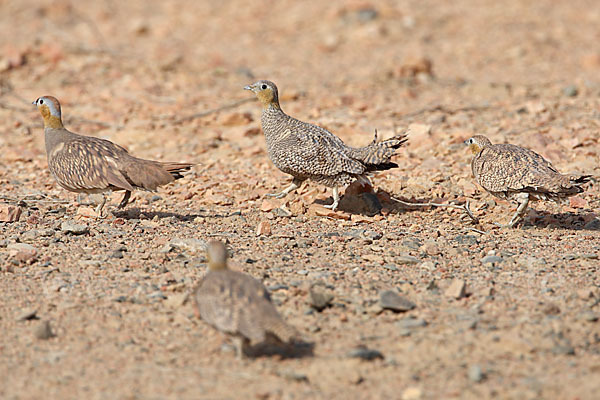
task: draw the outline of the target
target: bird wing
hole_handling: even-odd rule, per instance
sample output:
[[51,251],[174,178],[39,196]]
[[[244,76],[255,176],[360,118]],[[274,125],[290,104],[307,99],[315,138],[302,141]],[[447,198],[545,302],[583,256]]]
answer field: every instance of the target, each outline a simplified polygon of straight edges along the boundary
[[540,155],[528,149],[519,146],[507,144],[499,144],[485,147],[473,161],[473,171],[481,185],[486,189],[494,192],[517,191],[535,191],[540,192],[551,191],[560,189],[564,179],[552,164]]
[[361,162],[350,157],[347,146],[339,138],[323,128],[291,118],[288,125],[277,141],[273,146],[274,150],[286,154],[286,167],[297,174],[302,176],[319,175],[334,176],[344,172],[352,174],[363,174],[366,168]]
[[119,170],[119,160],[125,155],[130,157],[125,149],[109,141],[85,136],[87,137],[77,137],[63,143],[62,147],[53,153],[49,160],[49,165],[52,172],[57,178],[60,183],[68,189],[77,190],[106,189],[112,186],[127,190],[135,190]]

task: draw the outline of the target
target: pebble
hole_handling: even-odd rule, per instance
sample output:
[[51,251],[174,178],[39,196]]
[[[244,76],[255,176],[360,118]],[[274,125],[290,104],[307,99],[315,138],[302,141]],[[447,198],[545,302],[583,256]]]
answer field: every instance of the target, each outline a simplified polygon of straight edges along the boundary
[[401,255],[397,257],[396,256],[395,261],[399,264],[405,264],[412,265],[420,263],[421,260],[417,257],[412,256],[408,255]]
[[399,295],[397,291],[393,290],[385,290],[380,293],[379,304],[383,309],[388,309],[397,312],[403,312],[411,310],[415,308],[416,304],[404,297]]
[[454,237],[455,241],[461,244],[468,245],[474,245],[478,244],[479,240],[478,240],[477,236],[471,235],[458,235]]
[[49,321],[42,321],[40,322],[34,326],[33,330],[34,336],[38,339],[42,340],[46,340],[51,338],[55,336],[53,332],[52,331]]
[[391,264],[385,264],[384,263],[383,268],[391,271],[397,271],[399,270],[395,265]]
[[193,252],[206,252],[206,241],[201,239],[189,238],[175,238],[161,248],[160,252],[167,253],[174,249],[185,250]]
[[17,316],[16,320],[19,321],[23,321],[37,319],[37,309],[35,308],[28,308],[24,310]]
[[488,255],[490,256],[483,257],[481,260],[482,264],[488,264],[495,265],[501,263],[503,260],[503,258],[498,256],[492,255]]
[[69,221],[66,221],[62,223],[60,227],[61,231],[65,233],[69,233],[75,235],[81,235],[86,233],[90,230],[86,224],[80,224]]
[[562,90],[563,94],[568,97],[573,97],[577,96],[579,92],[577,86],[573,85],[569,85]]
[[311,307],[318,311],[321,311],[330,305],[334,297],[333,293],[320,285],[313,285],[309,291],[310,303]]
[[407,317],[397,321],[395,325],[399,328],[404,329],[413,329],[428,326],[427,322],[423,319],[412,317]]
[[583,320],[589,322],[594,322],[598,321],[599,317],[598,314],[592,311],[584,311],[580,316],[581,320]]
[[460,299],[466,296],[466,284],[464,280],[458,279],[454,279],[448,288],[447,288],[445,292],[444,291],[445,296],[457,299]]
[[484,380],[485,379],[485,375],[483,372],[482,368],[478,365],[471,365],[468,370],[468,377],[470,381],[478,383]]
[[354,358],[359,358],[364,360],[371,361],[378,359],[384,359],[383,354],[379,351],[374,349],[370,349],[364,346],[361,346],[354,349],[347,353],[347,357]]

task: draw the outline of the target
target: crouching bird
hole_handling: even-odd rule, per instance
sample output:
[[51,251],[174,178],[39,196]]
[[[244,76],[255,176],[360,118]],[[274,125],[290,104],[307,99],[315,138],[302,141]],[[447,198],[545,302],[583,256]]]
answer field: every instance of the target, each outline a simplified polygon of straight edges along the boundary
[[325,129],[318,126],[300,121],[286,114],[280,107],[277,88],[274,83],[266,80],[261,80],[244,88],[255,93],[263,107],[261,121],[262,129],[265,135],[268,154],[275,166],[283,172],[293,176],[293,181],[289,186],[279,193],[268,195],[280,199],[299,187],[303,181],[308,179],[333,189],[333,203],[325,207],[335,210],[339,202],[339,187],[344,187],[356,180],[370,185],[367,173],[399,167],[396,163],[390,161],[396,150],[405,144],[407,140],[405,133],[377,143],[377,132],[372,143],[364,147],[356,148],[348,146],[339,138]]
[[[90,194],[124,190],[125,195],[117,208],[123,208],[128,202],[132,191],[139,189],[154,191],[159,186],[164,185],[182,177],[182,173],[189,170],[195,164],[171,162],[162,162],[142,159],[130,155],[126,149],[107,140],[89,136],[80,135],[69,131],[62,125],[60,101],[51,96],[42,96],[33,102],[38,108],[43,118],[45,135],[45,144],[49,169],[59,185],[70,192]],[[100,215],[106,200],[105,195],[95,211]]]
[[510,144],[492,144],[488,138],[482,135],[476,135],[465,141],[475,156],[471,162],[472,172],[477,182],[489,193],[499,198],[516,202],[518,206],[516,211],[507,225],[496,224],[503,227],[514,227],[523,217],[527,206],[530,200],[548,200],[560,203],[569,197],[585,191],[582,185],[589,180],[590,175],[578,176],[562,175],[554,166],[540,155],[526,148]]
[[207,273],[194,291],[195,306],[197,315],[216,329],[229,335],[236,339],[236,347],[238,359],[243,356],[250,345],[264,344],[269,342],[274,343],[293,344],[300,339],[295,328],[285,322],[272,303],[268,292],[261,282],[246,274],[229,269],[227,263],[227,249],[222,242],[214,240],[209,242],[207,247],[208,269]]

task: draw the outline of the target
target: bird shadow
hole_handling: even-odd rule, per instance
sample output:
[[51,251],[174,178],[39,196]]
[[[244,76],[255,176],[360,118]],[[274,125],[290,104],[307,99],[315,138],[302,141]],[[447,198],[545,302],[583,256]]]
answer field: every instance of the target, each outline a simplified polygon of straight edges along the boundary
[[[382,189],[358,192],[354,191],[350,192],[346,191],[340,198],[339,204],[337,210],[355,215],[365,215],[370,217],[387,212],[411,212],[423,207],[412,207],[405,205],[398,201],[388,192]],[[331,196],[329,199],[316,199],[314,203],[322,205],[330,205],[333,200]],[[414,200],[410,201],[401,199],[400,200],[408,202],[414,202]]]
[[244,349],[244,355],[249,358],[256,358],[265,356],[269,357],[278,356],[283,359],[297,359],[311,357],[314,355],[315,343],[303,341],[298,341],[287,344],[285,343],[280,343],[273,341],[265,341],[267,342],[251,345],[247,345]]
[[598,214],[594,212],[587,212],[580,214],[568,213],[554,213],[547,211],[531,210],[533,211],[524,221],[523,226],[530,226],[538,228],[556,228],[572,230],[600,231],[600,219]]
[[205,213],[182,214],[174,212],[169,212],[145,210],[138,208],[130,208],[128,209],[111,211],[116,218],[121,218],[125,220],[146,219],[153,219],[154,217],[158,217],[158,219],[174,218],[180,221],[193,221],[196,217],[224,218],[229,217],[239,212],[223,214],[205,212]]

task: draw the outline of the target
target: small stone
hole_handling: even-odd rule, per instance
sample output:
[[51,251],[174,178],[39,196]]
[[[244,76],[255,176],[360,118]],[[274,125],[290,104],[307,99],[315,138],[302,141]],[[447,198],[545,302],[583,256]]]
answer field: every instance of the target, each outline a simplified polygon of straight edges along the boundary
[[124,257],[123,252],[124,251],[119,250],[115,250],[111,253],[110,254],[109,258],[122,259]]
[[40,322],[34,326],[33,330],[34,336],[38,339],[42,340],[46,340],[51,338],[55,336],[53,332],[52,331],[49,321],[42,321]]
[[574,85],[569,85],[563,89],[563,94],[568,97],[574,97],[578,95],[578,88]]
[[358,20],[362,22],[366,22],[374,20],[379,16],[378,12],[376,9],[369,7],[364,7],[366,8],[361,8],[357,13]]
[[397,271],[399,270],[395,265],[391,264],[385,264],[384,263],[383,268],[391,271]]
[[421,388],[417,387],[409,387],[403,391],[401,397],[402,400],[418,400],[422,398],[423,393]]
[[482,264],[488,264],[495,265],[501,263],[503,260],[503,258],[498,256],[492,255],[488,255],[490,256],[483,257],[481,260]]
[[476,245],[479,241],[480,240],[476,237],[478,236],[470,235],[458,235],[454,237],[454,240],[460,244],[469,245]]
[[258,236],[267,236],[271,235],[271,227],[270,223],[266,220],[264,220],[259,223],[257,227],[256,234]]
[[445,296],[457,299],[460,299],[466,296],[466,284],[464,280],[458,279],[454,279],[448,288],[447,288],[445,292],[444,291]]
[[88,226],[85,224],[78,224],[70,221],[66,221],[61,224],[61,231],[65,233],[69,233],[75,235],[80,235],[84,234],[88,232]]
[[593,289],[591,288],[585,288],[577,291],[578,296],[582,299],[586,300],[595,297],[595,293]]
[[166,245],[161,248],[161,252],[167,252],[167,253],[173,249],[186,250],[195,253],[202,252],[203,254],[206,250],[206,241],[204,240],[192,238],[174,238]]
[[8,250],[12,250],[14,254],[14,258],[20,263],[24,263],[28,264],[34,262],[37,256],[38,251],[34,246],[24,243],[14,243],[7,246]]
[[396,326],[401,329],[407,329],[411,330],[413,329],[427,326],[427,322],[425,320],[418,318],[411,317],[407,317],[400,320],[396,322]]
[[413,256],[407,255],[401,255],[397,257],[396,256],[395,261],[399,264],[406,264],[411,265],[418,264],[421,260],[418,258]]
[[174,293],[169,295],[164,303],[166,306],[174,309],[179,308],[185,304],[189,297],[188,293]]
[[416,307],[415,303],[398,294],[398,292],[394,290],[386,290],[381,292],[379,302],[380,306],[384,309],[388,309],[397,312],[403,312],[411,310]]
[[547,303],[543,308],[543,313],[547,315],[559,315],[561,312],[560,308],[555,304],[553,303]]
[[478,383],[484,380],[485,379],[485,375],[482,370],[482,368],[478,365],[471,365],[468,370],[468,376],[469,380],[473,382]]
[[434,256],[440,254],[440,252],[439,247],[438,247],[436,242],[431,240],[429,240],[424,242],[423,246],[421,248],[422,251],[431,256]]
[[277,373],[279,376],[291,381],[302,382],[308,382],[309,380],[306,374],[291,370],[287,370],[285,371],[281,371]]
[[320,285],[313,285],[309,292],[310,300],[310,304],[316,311],[321,311],[330,305],[334,297],[333,293]]
[[2,203],[4,204],[0,204],[0,222],[14,222],[19,221],[20,217],[22,213],[22,208],[8,204]]
[[17,316],[16,320],[19,321],[23,321],[37,319],[37,309],[35,308],[29,308],[24,310]]
[[584,311],[580,316],[581,319],[588,322],[597,322],[599,318],[598,314],[592,311]]
[[384,359],[383,354],[379,351],[374,349],[370,349],[365,346],[360,346],[347,353],[347,357],[354,358],[359,358],[364,360],[371,361],[378,359]]

